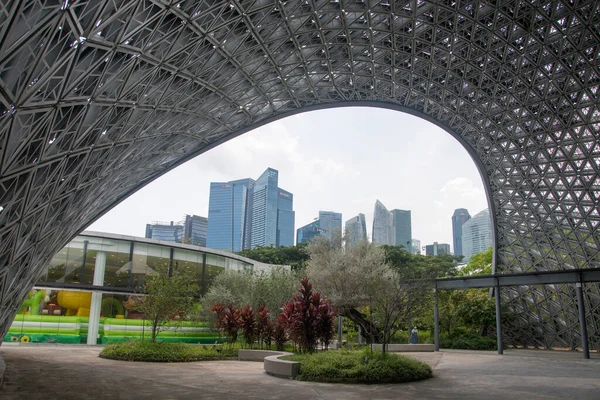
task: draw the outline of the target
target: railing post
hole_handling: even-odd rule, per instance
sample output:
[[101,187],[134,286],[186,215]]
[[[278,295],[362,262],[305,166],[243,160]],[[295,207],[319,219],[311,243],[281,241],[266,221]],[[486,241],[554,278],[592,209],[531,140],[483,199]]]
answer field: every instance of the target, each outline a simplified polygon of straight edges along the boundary
[[437,288],[435,288],[434,291],[434,351],[438,352],[439,350],[439,318],[438,297]]
[[496,276],[495,297],[496,319],[497,340],[498,354],[502,355],[503,353],[502,328],[502,315],[501,310],[500,293],[500,289],[499,280]]
[[582,345],[582,349],[584,354],[584,358],[589,359],[590,355],[588,341],[588,337],[586,320],[585,315],[585,304],[584,304],[582,283],[578,282],[576,285],[576,291],[578,304],[580,331]]

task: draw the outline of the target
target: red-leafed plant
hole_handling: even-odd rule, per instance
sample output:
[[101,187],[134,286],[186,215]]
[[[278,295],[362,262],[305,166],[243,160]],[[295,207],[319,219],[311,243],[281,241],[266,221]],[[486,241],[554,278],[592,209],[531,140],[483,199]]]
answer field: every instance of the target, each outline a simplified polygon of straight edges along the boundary
[[260,344],[262,345],[263,343],[270,347],[272,340],[272,335],[273,325],[270,319],[270,312],[263,302],[261,303],[256,313],[256,334],[258,338]]
[[[298,345],[300,352],[314,352],[319,340],[328,337],[331,341],[331,337],[325,334],[327,330],[327,320],[330,316],[326,310],[328,306],[327,301],[320,298],[320,293],[313,293],[312,286],[309,282],[308,277],[301,280],[301,286],[298,290],[299,293],[294,297],[292,301],[283,305],[282,312],[280,316],[286,331],[290,338]],[[325,318],[321,327],[321,317]],[[319,309],[323,308],[322,313]]]
[[287,336],[285,328],[286,323],[285,318],[281,313],[276,320],[272,325],[272,331],[273,329],[272,337],[278,351],[283,351],[285,343],[287,340]]
[[246,343],[251,346],[254,342],[256,331],[256,323],[254,314],[253,310],[251,306],[247,305],[240,311],[239,318],[239,325],[243,332]]
[[322,345],[326,349],[328,349],[328,346],[334,336],[335,324],[335,320],[336,314],[326,300],[320,299],[318,311],[317,336]]
[[239,308],[235,308],[230,304],[224,308],[220,319],[219,326],[225,333],[228,337],[228,341],[233,344],[237,339],[238,332],[240,325],[240,312]]

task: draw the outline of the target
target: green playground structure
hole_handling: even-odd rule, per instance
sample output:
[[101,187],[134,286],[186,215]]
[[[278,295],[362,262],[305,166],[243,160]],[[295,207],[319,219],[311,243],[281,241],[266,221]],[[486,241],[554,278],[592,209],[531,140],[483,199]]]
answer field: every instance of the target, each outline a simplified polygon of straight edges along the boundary
[[[87,339],[89,317],[79,316],[30,315],[18,313],[3,341],[55,343],[86,343]],[[150,339],[151,334],[150,322],[146,320],[115,318],[100,318],[99,337],[98,343],[115,343],[130,340]],[[168,324],[163,327],[157,338],[160,341],[210,344],[224,341],[219,336],[218,332],[210,328],[208,323],[202,322],[181,321]]]

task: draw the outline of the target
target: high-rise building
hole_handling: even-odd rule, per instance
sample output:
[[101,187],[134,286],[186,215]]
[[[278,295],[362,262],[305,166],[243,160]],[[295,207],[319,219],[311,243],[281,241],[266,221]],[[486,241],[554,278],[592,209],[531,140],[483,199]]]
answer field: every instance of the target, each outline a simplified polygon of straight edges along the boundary
[[462,225],[462,248],[464,257],[463,261],[468,262],[473,255],[487,250],[492,245],[491,226],[491,222],[488,208],[485,209],[474,216]]
[[335,232],[342,233],[342,214],[331,211],[319,211],[320,231],[320,235],[331,239]]
[[393,218],[395,233],[395,244],[403,246],[409,253],[412,253],[412,247],[411,242],[412,238],[411,215],[411,210],[406,210],[395,209],[391,211]]
[[207,236],[207,247],[217,249],[236,252],[248,247],[250,230],[247,225],[251,217],[252,190],[255,183],[253,179],[242,179],[228,182],[211,182],[210,189],[208,221]]
[[330,211],[319,211],[319,218],[312,222],[302,227],[297,230],[297,243],[309,242],[311,240],[315,237],[320,236],[330,239],[332,238],[335,232],[342,233],[341,229],[342,227],[342,214]]
[[430,255],[432,256],[444,254],[451,254],[450,248],[449,244],[435,242],[431,245],[427,245],[426,248],[426,255]]
[[295,213],[293,210],[293,194],[280,188],[278,189],[277,208],[277,228],[276,246],[294,246],[294,241]]
[[395,239],[394,218],[391,212],[378,200],[377,200],[375,205],[373,221],[372,242],[378,245],[395,245],[396,241]]
[[185,215],[184,230],[184,237],[183,241],[186,243],[206,247],[207,243],[208,218],[195,215]]
[[172,242],[176,242],[181,243],[184,237],[184,227],[181,223],[175,224],[173,220],[169,222],[155,222],[146,225],[146,230],[145,237],[148,238]]
[[318,219],[302,227],[297,229],[297,239],[296,243],[298,244],[302,243],[309,242],[314,238],[320,236],[320,230],[319,226],[320,222]]
[[421,241],[413,238],[414,239],[411,239],[412,254],[421,254]]
[[452,218],[453,242],[454,255],[458,256],[463,255],[462,238],[462,228],[463,224],[471,218],[471,217],[467,209],[459,208],[454,211]]
[[209,208],[207,247],[229,251],[237,252],[244,249],[260,246],[286,246],[294,244],[294,227],[293,194],[278,187],[278,171],[269,167],[256,181],[249,178],[226,182],[211,182]]
[[345,232],[346,246],[352,246],[359,242],[367,239],[367,233],[365,215],[360,212],[358,215],[350,219],[345,222]]

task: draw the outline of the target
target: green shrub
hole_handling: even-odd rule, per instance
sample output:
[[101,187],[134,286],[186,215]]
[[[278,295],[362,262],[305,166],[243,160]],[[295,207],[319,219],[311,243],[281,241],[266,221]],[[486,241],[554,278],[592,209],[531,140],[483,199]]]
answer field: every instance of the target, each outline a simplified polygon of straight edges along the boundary
[[442,335],[440,338],[440,348],[455,349],[478,350],[493,350],[497,349],[497,343],[495,337],[480,336],[475,334],[465,334],[461,335]]
[[237,349],[228,347],[216,346],[193,345],[182,343],[168,343],[141,341],[130,341],[117,344],[105,346],[99,356],[104,358],[127,361],[164,362],[185,362],[222,359],[226,358],[237,357]]
[[370,352],[368,348],[358,351],[337,350],[282,357],[283,359],[301,362],[298,379],[307,381],[330,382],[384,383],[394,383],[414,381],[432,377],[432,369],[428,364],[408,357],[392,353]]

